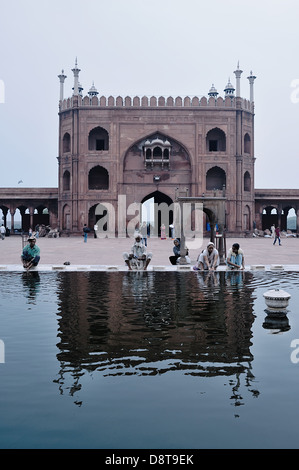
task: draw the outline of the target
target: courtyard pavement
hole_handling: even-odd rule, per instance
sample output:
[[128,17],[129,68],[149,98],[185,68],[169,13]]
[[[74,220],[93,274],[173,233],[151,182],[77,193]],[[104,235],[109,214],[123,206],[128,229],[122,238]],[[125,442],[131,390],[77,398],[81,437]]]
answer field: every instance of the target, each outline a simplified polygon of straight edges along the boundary
[[[129,251],[133,243],[133,238],[114,238],[96,239],[89,235],[87,242],[83,242],[83,237],[79,236],[52,238],[38,238],[37,243],[41,251],[41,258],[37,271],[60,269],[69,270],[84,269],[89,270],[106,269],[127,270],[122,255],[124,251]],[[282,245],[273,245],[273,238],[226,238],[226,245],[227,251],[233,243],[238,242],[245,253],[245,262],[246,270],[260,269],[262,270],[277,269],[294,270],[299,271],[299,238],[288,237],[281,239]],[[0,269],[14,271],[23,270],[20,258],[22,250],[22,237],[17,235],[7,237],[3,240],[0,239]],[[147,251],[152,252],[153,258],[147,270],[157,270],[161,269],[172,270],[179,269],[169,263],[169,257],[172,253],[173,239],[162,240],[158,238],[149,238]],[[192,248],[192,241],[187,243],[191,260],[191,270],[201,249],[205,248],[209,240],[204,239],[202,248]],[[218,269],[227,269],[224,265]],[[63,262],[71,263],[66,266]],[[182,267],[181,270],[190,268]]]

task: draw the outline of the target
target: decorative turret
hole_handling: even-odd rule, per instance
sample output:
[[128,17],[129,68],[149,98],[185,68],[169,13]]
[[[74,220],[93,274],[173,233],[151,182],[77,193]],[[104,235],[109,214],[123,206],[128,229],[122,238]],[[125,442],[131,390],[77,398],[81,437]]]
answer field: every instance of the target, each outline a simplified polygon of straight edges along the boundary
[[64,82],[67,77],[68,76],[64,75],[64,71],[62,68],[62,71],[60,75],[58,75],[58,77],[60,81],[60,100],[61,102],[64,98]]
[[231,83],[229,77],[228,82],[224,90],[225,94],[225,97],[229,96],[230,97],[234,97],[234,93],[235,89]]
[[214,97],[216,100],[218,95],[219,94],[214,86],[214,84],[212,84],[212,86],[209,91],[208,94],[210,97]]
[[[76,57],[75,66],[75,67],[72,71],[74,75],[74,88],[73,86],[74,93],[72,94],[77,95],[81,94],[80,93],[79,86],[79,72],[82,71],[78,68],[77,63],[77,59]],[[83,89],[80,84],[81,90],[82,91]]]
[[254,101],[254,91],[253,89],[254,81],[256,78],[257,77],[253,75],[252,70],[250,73],[250,76],[247,77],[249,81],[250,87],[250,102],[253,103]]
[[99,94],[94,84],[94,81],[88,93],[89,97],[92,98],[93,96],[97,96]]
[[236,97],[240,97],[240,79],[241,75],[243,72],[239,67],[239,63],[238,61],[237,68],[234,72],[234,73],[236,76]]

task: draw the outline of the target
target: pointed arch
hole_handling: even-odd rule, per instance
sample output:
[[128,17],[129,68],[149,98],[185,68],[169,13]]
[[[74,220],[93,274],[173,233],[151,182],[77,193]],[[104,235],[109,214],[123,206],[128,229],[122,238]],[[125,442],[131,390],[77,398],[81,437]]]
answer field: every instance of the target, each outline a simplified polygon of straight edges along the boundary
[[222,190],[226,185],[226,175],[225,171],[221,168],[217,166],[214,166],[207,171],[206,176],[206,190]]
[[109,174],[106,168],[103,167],[99,165],[97,165],[90,170],[88,176],[88,189],[91,190],[105,190],[109,189]]

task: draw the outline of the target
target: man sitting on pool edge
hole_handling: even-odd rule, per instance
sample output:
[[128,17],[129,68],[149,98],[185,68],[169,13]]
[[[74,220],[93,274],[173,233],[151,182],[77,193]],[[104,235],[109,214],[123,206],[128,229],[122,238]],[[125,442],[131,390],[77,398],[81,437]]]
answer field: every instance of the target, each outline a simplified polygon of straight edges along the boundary
[[152,253],[146,253],[146,247],[142,242],[142,238],[140,234],[136,232],[135,237],[135,242],[131,249],[131,253],[123,253],[123,257],[130,271],[133,267],[138,270],[142,269],[147,271],[147,267],[150,262],[152,257]]
[[35,237],[29,237],[27,241],[30,243],[24,247],[21,257],[22,262],[25,269],[28,270],[32,268],[37,266],[40,260],[40,248],[36,245],[36,241]]
[[229,249],[226,261],[228,269],[234,270],[237,269],[241,269],[241,270],[245,269],[245,264],[244,253],[239,244],[238,243],[234,243],[230,249]]

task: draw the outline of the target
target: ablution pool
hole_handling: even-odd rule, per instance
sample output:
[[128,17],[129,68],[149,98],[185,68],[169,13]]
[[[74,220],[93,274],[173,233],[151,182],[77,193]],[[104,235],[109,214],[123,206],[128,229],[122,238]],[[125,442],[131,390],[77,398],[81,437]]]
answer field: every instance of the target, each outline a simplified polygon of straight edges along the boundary
[[[0,445],[2,449],[92,448],[97,449],[163,449],[298,448],[299,396],[299,318],[299,273],[279,271],[230,273],[223,271],[212,274],[191,272],[95,272],[35,272],[1,272],[0,314],[2,357],[0,365]],[[274,320],[267,315],[263,292],[276,288],[286,290],[291,296],[286,316]]]

